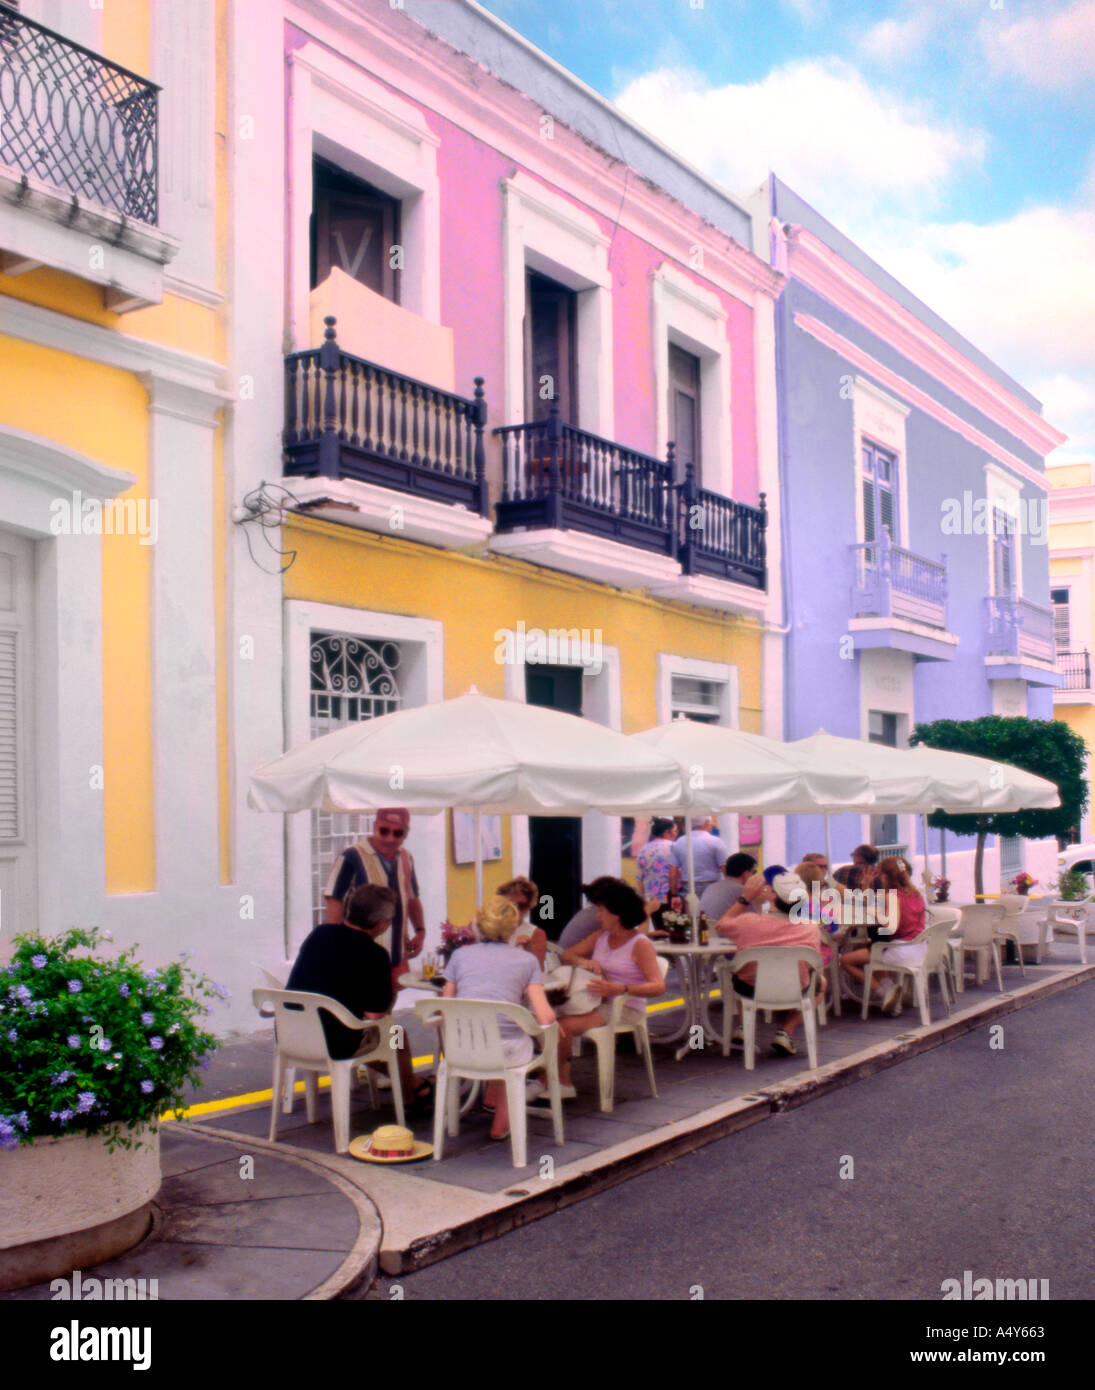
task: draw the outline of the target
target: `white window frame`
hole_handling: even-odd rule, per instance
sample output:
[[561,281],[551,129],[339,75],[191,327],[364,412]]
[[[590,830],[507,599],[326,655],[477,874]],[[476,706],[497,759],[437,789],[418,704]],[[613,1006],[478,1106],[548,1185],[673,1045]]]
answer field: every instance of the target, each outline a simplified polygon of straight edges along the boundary
[[[735,665],[659,652],[657,656],[656,677],[656,718],[659,725],[672,722],[672,681],[674,676],[686,676],[718,684],[723,687],[719,726],[736,729],[740,728],[740,669]],[[726,814],[718,817],[720,835],[729,855],[740,849],[738,814]]]
[[525,424],[525,333],[527,271],[531,269],[577,292],[575,354],[578,406],[578,427],[610,440],[614,438],[613,334],[611,277],[608,265],[609,241],[593,216],[522,172],[502,181],[503,216],[504,333],[505,377],[503,397],[504,424]]
[[[617,731],[622,730],[622,703],[619,648],[604,645],[601,650],[601,668],[598,672],[584,671],[582,683],[582,701],[583,717]],[[607,815],[591,810],[582,818],[582,865],[605,865],[601,872],[619,874],[622,866],[621,845],[621,817]],[[530,860],[528,816],[513,815],[511,819],[511,866],[513,875],[528,875]],[[504,692],[506,700],[527,703],[526,679],[527,664],[514,662],[504,666]],[[495,637],[513,651],[516,646],[516,633],[511,629],[504,629]],[[566,654],[560,654],[556,665],[581,664],[567,661]]]
[[292,111],[290,162],[292,184],[289,256],[291,336],[295,351],[315,345],[307,342],[310,331],[310,220],[313,198],[313,156],[318,155],[400,202],[400,232],[405,264],[401,280],[401,306],[432,324],[441,324],[440,264],[441,204],[437,157],[440,138],[431,131],[422,112],[344,60],[310,42],[290,56]]
[[652,275],[652,312],[654,383],[658,456],[664,459],[669,440],[670,342],[697,356],[700,366],[700,409],[701,475],[704,487],[730,498],[733,494],[733,446],[731,396],[731,362],[728,329],[728,315],[717,295],[665,262]]
[[906,421],[911,409],[860,375],[853,380],[853,437],[856,521],[856,535],[860,543],[865,543],[865,518],[863,504],[863,480],[862,451],[865,442],[881,447],[895,456],[898,476],[898,535],[891,538],[896,545],[909,549],[908,512],[908,478],[906,436]]
[[[312,631],[347,633],[368,641],[387,640],[398,642],[410,660],[403,708],[438,702],[444,698],[443,657],[444,628],[441,622],[303,600],[289,600],[284,603],[285,733],[287,750],[311,741],[311,699],[309,655]],[[286,818],[286,888],[285,957],[291,961],[311,927],[311,812],[302,812]],[[445,848],[445,816],[412,817],[410,852],[414,856],[426,921],[430,924],[442,922],[446,915],[447,892]],[[399,805],[399,791],[392,791],[392,804]]]
[[1022,485],[1020,480],[993,464],[984,464],[986,497],[988,515],[986,560],[988,567],[988,585],[987,592],[996,597],[993,551],[995,536],[994,513],[998,509],[1006,513],[1015,523],[1013,552],[1015,575],[1015,597],[1020,598],[1024,595],[1021,521],[1022,495]]

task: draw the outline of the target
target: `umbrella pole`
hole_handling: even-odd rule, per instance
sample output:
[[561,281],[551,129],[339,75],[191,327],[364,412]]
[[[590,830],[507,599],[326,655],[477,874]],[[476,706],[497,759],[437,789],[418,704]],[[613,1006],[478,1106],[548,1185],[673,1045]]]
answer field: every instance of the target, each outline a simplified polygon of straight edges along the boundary
[[921,817],[922,827],[923,849],[923,872],[922,876],[925,888],[932,879],[929,853],[928,830],[927,815],[923,813]]
[[477,910],[483,901],[483,867],[481,829],[481,811],[477,808],[475,812],[475,905]]
[[941,827],[940,837],[941,877],[947,878],[946,858],[945,835],[945,829]]
[[694,845],[693,832],[689,821],[686,831],[686,848],[688,883],[689,892],[688,897],[688,909],[695,925],[698,921],[698,902],[695,892],[694,869]]
[[830,838],[830,819],[828,814],[824,814],[825,836],[825,843],[826,859],[828,866],[827,877],[831,876],[833,868]]

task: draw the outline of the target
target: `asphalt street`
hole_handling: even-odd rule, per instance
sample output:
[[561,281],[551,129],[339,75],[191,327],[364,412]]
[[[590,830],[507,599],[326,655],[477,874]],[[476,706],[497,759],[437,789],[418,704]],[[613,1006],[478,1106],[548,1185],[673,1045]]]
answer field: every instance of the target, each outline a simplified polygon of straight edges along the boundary
[[524,1299],[941,1300],[944,1279],[1046,1279],[1052,1301],[1095,1298],[1095,1214],[1089,1197],[1095,1128],[1092,1021],[1095,982],[1064,992],[874,1076],[766,1121],[495,1240],[414,1273],[379,1281],[375,1297],[414,1299]]

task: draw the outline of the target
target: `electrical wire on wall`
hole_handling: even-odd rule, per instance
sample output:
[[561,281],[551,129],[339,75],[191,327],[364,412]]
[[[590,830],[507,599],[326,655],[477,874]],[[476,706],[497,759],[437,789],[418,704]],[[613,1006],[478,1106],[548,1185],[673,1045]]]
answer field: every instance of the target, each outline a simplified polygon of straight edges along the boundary
[[[284,574],[295,560],[298,552],[281,550],[269,537],[268,532],[281,527],[285,510],[299,501],[295,496],[279,484],[268,484],[263,481],[259,486],[245,495],[240,506],[235,509],[232,515],[233,522],[243,528],[250,557],[259,569],[268,574]],[[268,569],[256,558],[251,541],[251,533],[247,528],[252,523],[258,523],[266,546],[284,562],[288,556],[288,563],[280,563],[277,569]]]

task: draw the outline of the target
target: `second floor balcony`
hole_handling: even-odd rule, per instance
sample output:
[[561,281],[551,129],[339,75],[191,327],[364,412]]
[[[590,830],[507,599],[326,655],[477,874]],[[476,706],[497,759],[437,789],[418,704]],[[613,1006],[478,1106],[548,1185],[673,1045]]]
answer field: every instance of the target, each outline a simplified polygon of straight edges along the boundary
[[1064,677],[1064,685],[1057,690],[1056,694],[1059,701],[1067,703],[1070,695],[1078,695],[1090,698],[1093,694],[1091,653],[1087,650],[1079,651],[1067,651],[1057,650],[1056,655],[1056,668]]
[[884,647],[908,651],[922,660],[950,659],[958,641],[947,629],[947,567],[945,558],[935,561],[892,542],[888,531],[883,528],[880,540],[852,545],[853,581],[850,627],[857,649]]
[[502,448],[502,492],[496,510],[500,547],[556,567],[592,574],[609,582],[650,587],[658,594],[731,610],[737,606],[728,587],[719,598],[719,584],[766,592],[766,499],[754,507],[697,486],[691,462],[678,469],[671,443],[664,461],[560,421],[557,402],[546,420],[494,429]]
[[1067,679],[1056,665],[1053,609],[1026,598],[1006,594],[986,597],[986,664],[990,679],[1025,679],[1031,684],[1060,688]]
[[[0,3],[0,261],[6,273],[17,275],[45,264],[105,285],[107,306],[119,312],[159,301],[162,296],[159,275],[179,244],[158,230],[158,86]],[[106,251],[103,265],[89,265],[88,236],[95,237]]]

